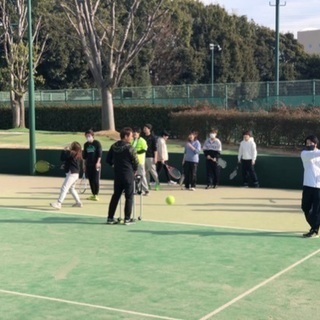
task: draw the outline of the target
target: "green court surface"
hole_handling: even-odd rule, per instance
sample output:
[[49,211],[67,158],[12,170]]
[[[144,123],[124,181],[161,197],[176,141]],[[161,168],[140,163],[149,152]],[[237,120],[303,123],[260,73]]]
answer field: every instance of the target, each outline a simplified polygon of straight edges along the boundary
[[[1,231],[0,289],[1,319],[167,319],[201,319],[307,256],[319,250],[319,242],[315,239],[301,239],[298,234],[287,232],[267,232],[155,222],[142,221],[130,226],[107,226],[102,218],[26,211],[2,209],[0,213]],[[319,254],[315,255],[274,279],[212,316],[213,319],[304,319],[306,314],[312,314],[317,311],[317,293]]]

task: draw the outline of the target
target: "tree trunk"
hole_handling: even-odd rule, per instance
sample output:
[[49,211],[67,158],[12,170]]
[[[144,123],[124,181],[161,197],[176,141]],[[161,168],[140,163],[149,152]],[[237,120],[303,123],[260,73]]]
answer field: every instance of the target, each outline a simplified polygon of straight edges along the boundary
[[20,95],[17,97],[18,107],[19,111],[20,119],[19,127],[21,128],[25,128],[25,108],[24,99],[24,95]]
[[101,122],[102,128],[100,129],[105,130],[115,130],[114,110],[113,103],[112,90],[103,85],[101,89],[102,105],[102,110],[101,108],[102,116],[102,120]]
[[20,116],[18,103],[15,98],[15,94],[14,91],[11,90],[10,93],[10,98],[12,114],[12,128],[18,128],[20,123]]

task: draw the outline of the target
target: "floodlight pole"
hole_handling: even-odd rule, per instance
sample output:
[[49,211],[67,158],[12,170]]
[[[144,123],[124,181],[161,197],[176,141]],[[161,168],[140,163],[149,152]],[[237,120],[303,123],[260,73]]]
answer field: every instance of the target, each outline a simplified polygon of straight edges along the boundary
[[209,47],[211,51],[211,97],[214,97],[214,48],[217,47],[220,52],[221,50],[221,48],[219,44],[215,44],[211,43],[210,42]]
[[[275,72],[276,90],[277,104],[278,106],[279,94],[279,49],[280,51],[279,44],[280,34],[279,29],[280,13],[280,0],[276,0],[276,4],[274,5],[271,4],[271,2],[269,2],[270,7],[271,6],[275,6],[276,10],[275,17],[275,23],[276,39],[275,58]],[[282,5],[281,6],[285,6],[286,4],[286,2]]]
[[35,113],[34,90],[34,86],[33,63],[33,47],[32,24],[32,7],[31,0],[27,0],[27,8],[28,12],[27,16],[28,24],[28,58],[29,72],[28,91],[29,97],[28,95],[29,109],[29,163],[30,175],[34,175],[35,171],[34,167],[36,160],[35,134]]

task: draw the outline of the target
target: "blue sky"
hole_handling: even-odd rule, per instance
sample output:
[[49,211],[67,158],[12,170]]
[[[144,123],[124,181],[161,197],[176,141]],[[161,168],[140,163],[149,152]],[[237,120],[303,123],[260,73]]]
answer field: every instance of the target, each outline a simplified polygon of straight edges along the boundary
[[[280,0],[280,5],[286,5],[284,6],[280,6],[280,32],[292,32],[296,37],[298,31],[313,29],[320,29],[320,0]],[[245,14],[249,20],[253,20],[258,24],[268,27],[274,30],[275,28],[275,7],[268,4],[270,3],[275,5],[276,0],[199,0],[206,4],[218,4],[226,9],[229,13],[233,13],[240,16]]]

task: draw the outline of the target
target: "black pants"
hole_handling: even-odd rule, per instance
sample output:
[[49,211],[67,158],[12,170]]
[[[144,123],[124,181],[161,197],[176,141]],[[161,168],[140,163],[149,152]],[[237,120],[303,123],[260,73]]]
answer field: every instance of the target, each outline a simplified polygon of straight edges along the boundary
[[165,173],[167,181],[168,183],[171,180],[170,177],[168,170],[165,164],[168,162],[166,160],[165,163],[163,163],[160,161],[159,160],[156,164],[156,169],[158,176],[159,177],[162,170],[163,169]]
[[249,184],[249,177],[252,181],[254,186],[259,186],[259,184],[257,176],[255,171],[254,166],[252,163],[252,160],[243,160],[243,159],[241,160],[242,172],[243,182],[244,186],[248,186]]
[[191,186],[191,188],[195,188],[196,187],[197,169],[198,163],[191,162],[187,161],[185,161],[184,165],[184,169],[185,181],[184,179],[185,186],[188,190]]
[[118,203],[124,191],[125,195],[125,201],[124,212],[125,220],[129,220],[131,216],[133,204],[134,190],[134,177],[133,174],[131,179],[131,177],[115,178],[114,183],[114,192],[111,199],[109,206],[108,215],[108,219],[113,219],[115,214]]
[[301,207],[305,215],[306,220],[312,229],[318,232],[320,224],[320,189],[306,186],[303,186],[303,190],[302,197]]
[[98,195],[99,193],[100,175],[100,170],[96,170],[95,166],[87,166],[86,169],[86,176],[89,181],[92,194],[94,195]]
[[207,182],[207,186],[216,186],[219,184],[220,178],[220,167],[219,167],[217,162],[207,159],[206,160],[206,164]]

